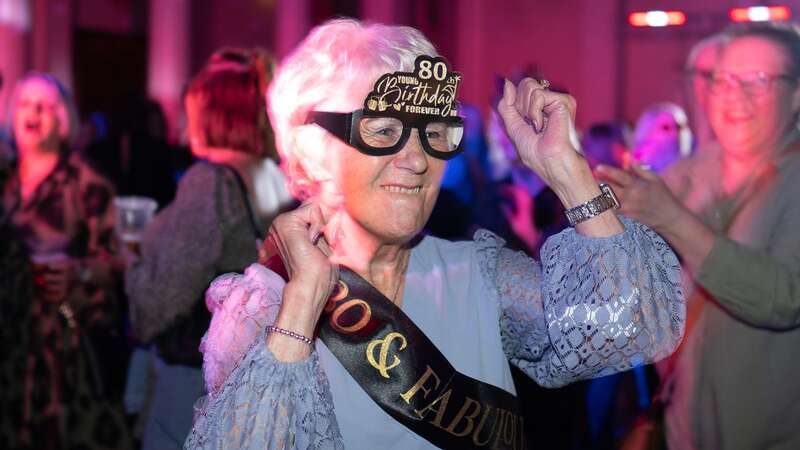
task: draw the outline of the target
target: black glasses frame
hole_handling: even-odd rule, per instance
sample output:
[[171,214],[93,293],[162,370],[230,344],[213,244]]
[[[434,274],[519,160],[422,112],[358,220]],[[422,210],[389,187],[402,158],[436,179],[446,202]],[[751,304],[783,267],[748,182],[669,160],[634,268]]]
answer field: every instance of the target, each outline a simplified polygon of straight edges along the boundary
[[[435,122],[455,123],[463,126],[463,120],[460,116],[437,117],[433,118],[427,117],[421,117],[415,118],[409,123],[407,114],[390,111],[377,113],[360,109],[350,113],[319,111],[312,111],[308,115],[304,124],[316,124],[335,136],[345,143],[352,146],[363,153],[372,156],[384,156],[394,154],[400,151],[408,141],[412,128],[416,128],[423,150],[432,157],[444,160],[452,159],[463,151],[463,137],[459,142],[457,148],[452,151],[446,152],[438,151],[432,148],[427,139],[424,128],[429,124]],[[364,142],[357,128],[362,117],[391,117],[399,119],[403,124],[403,132],[398,142],[389,147],[373,147]]]

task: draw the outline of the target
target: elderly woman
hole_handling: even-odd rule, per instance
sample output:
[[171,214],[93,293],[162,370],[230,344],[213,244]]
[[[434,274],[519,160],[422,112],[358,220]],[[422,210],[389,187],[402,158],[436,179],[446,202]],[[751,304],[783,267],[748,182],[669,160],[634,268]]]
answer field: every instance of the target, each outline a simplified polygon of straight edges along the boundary
[[683,259],[689,295],[686,342],[663,370],[662,391],[666,405],[667,440],[671,449],[709,449],[800,448],[800,384],[800,362],[796,357],[800,342],[800,203],[796,200],[800,194],[800,135],[797,128],[800,111],[800,31],[791,25],[761,24],[732,29],[722,35],[717,64],[709,83],[708,116],[722,151],[700,153],[668,170],[663,179],[638,167],[628,173],[605,167],[598,172],[618,187],[622,200],[622,211],[644,222],[663,235]]
[[[260,265],[253,265],[242,275],[225,275],[212,283],[205,300],[215,314],[203,345],[208,396],[197,405],[196,421],[185,448],[489,448],[523,448],[523,428],[507,358],[544,386],[556,387],[580,378],[622,370],[667,355],[681,338],[683,313],[677,260],[663,241],[651,231],[597,204],[597,216],[576,218],[577,228],[553,237],[543,251],[543,264],[503,248],[502,240],[487,232],[477,232],[474,241],[455,243],[420,235],[436,199],[446,160],[459,152],[462,124],[453,107],[460,74],[452,72],[427,39],[413,28],[364,24],[351,20],[336,20],[317,27],[284,63],[270,90],[270,106],[279,146],[293,191],[305,201],[300,208],[275,218],[268,241],[277,253],[267,262],[280,273],[280,259],[289,282]],[[545,85],[528,78],[516,87],[507,82],[499,110],[523,160],[550,184],[569,209],[603,196],[586,163],[571,144],[575,100],[547,90]]]
[[[19,408],[23,413],[21,443],[39,449],[74,448],[128,448],[131,444],[120,403],[105,397],[101,368],[89,338],[90,332],[115,333],[120,310],[114,291],[121,272],[121,262],[115,255],[113,242],[114,212],[111,202],[114,194],[110,183],[94,171],[75,154],[70,152],[70,144],[77,126],[70,96],[57,79],[45,74],[31,74],[21,80],[13,91],[11,113],[13,159],[11,175],[3,186],[3,223],[9,222],[17,231],[31,258],[35,287],[30,305],[30,331],[22,404],[3,405],[10,409]],[[97,426],[103,426],[105,433],[95,433]]]
[[144,450],[179,448],[191,428],[194,401],[205,392],[201,370],[202,356],[197,349],[210,319],[203,300],[203,293],[210,282],[221,273],[243,270],[257,260],[263,232],[277,213],[291,201],[277,163],[278,158],[262,94],[271,76],[271,60],[260,52],[236,49],[224,49],[215,53],[189,84],[185,99],[192,153],[199,159],[181,179],[175,200],[157,215],[147,230],[141,246],[141,256],[132,263],[126,274],[126,289],[130,298],[132,321],[138,337],[144,342],[154,342],[156,349],[154,364],[155,380],[145,417],[142,442]]

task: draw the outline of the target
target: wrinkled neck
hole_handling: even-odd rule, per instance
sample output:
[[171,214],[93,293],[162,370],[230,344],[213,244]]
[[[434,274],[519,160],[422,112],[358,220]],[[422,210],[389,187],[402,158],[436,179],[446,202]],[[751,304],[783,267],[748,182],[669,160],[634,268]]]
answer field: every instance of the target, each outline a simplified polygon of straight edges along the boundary
[[379,238],[372,235],[357,223],[344,212],[340,211],[334,214],[326,227],[326,238],[332,245],[334,262],[350,268],[371,283],[390,299],[394,300],[401,288],[410,257],[410,247],[408,242],[392,243],[382,242]]

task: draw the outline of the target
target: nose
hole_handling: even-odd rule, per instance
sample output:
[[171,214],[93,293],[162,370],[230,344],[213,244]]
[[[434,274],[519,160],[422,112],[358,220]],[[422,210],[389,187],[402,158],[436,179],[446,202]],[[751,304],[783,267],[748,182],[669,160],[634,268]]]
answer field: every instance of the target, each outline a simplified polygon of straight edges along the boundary
[[421,174],[428,170],[428,156],[423,149],[420,139],[418,129],[413,129],[409,138],[401,150],[395,156],[393,162],[397,167],[409,170],[416,174]]

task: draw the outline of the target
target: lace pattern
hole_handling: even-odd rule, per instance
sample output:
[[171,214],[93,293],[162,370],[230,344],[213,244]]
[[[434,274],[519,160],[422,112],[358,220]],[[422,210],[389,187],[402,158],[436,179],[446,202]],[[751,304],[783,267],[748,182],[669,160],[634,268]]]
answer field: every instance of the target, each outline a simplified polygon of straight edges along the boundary
[[[667,355],[678,345],[684,326],[684,302],[680,288],[680,273],[677,258],[658,235],[639,224],[624,218],[626,232],[610,238],[587,238],[569,230],[551,238],[543,248],[543,265],[525,255],[504,248],[502,239],[485,230],[475,234],[475,249],[488,294],[499,307],[501,340],[506,356],[542,386],[555,387],[580,379],[627,369],[634,364],[650,362]],[[184,448],[219,449],[235,448],[252,449],[297,449],[344,448],[327,379],[315,353],[301,362],[279,363],[266,346],[264,327],[272,323],[278,311],[283,281],[265,268],[253,264],[243,275],[229,274],[218,278],[208,290],[206,302],[213,315],[211,327],[203,341],[204,369],[210,394],[197,404],[195,424]]]
[[207,308],[212,313],[212,320],[208,331],[201,341],[200,350],[203,354],[203,366],[207,392],[215,393],[266,327],[275,321],[280,307],[282,290],[285,282],[275,273],[258,264],[254,264],[246,269],[244,276],[236,274],[226,274],[217,278],[207,290],[205,299]]
[[288,363],[279,362],[265,345],[265,327],[273,323],[280,305],[283,279],[259,264],[252,264],[243,275],[227,274],[217,278],[206,293],[206,303],[213,316],[211,325],[200,346],[204,356],[204,374],[209,394],[197,402],[194,426],[185,444],[186,449],[343,449],[327,379],[321,369],[315,353],[303,361]]
[[685,319],[685,304],[681,288],[679,262],[669,246],[653,231],[627,218],[622,218],[627,232],[608,238],[588,238],[569,229],[549,239],[542,249],[542,265],[521,253],[502,248],[502,240],[484,230],[475,236],[484,260],[482,269],[490,284],[495,286],[500,314],[501,335],[505,353],[511,361],[541,385],[547,387],[559,387],[576,380],[605,375],[664,358],[676,348],[682,336]]

